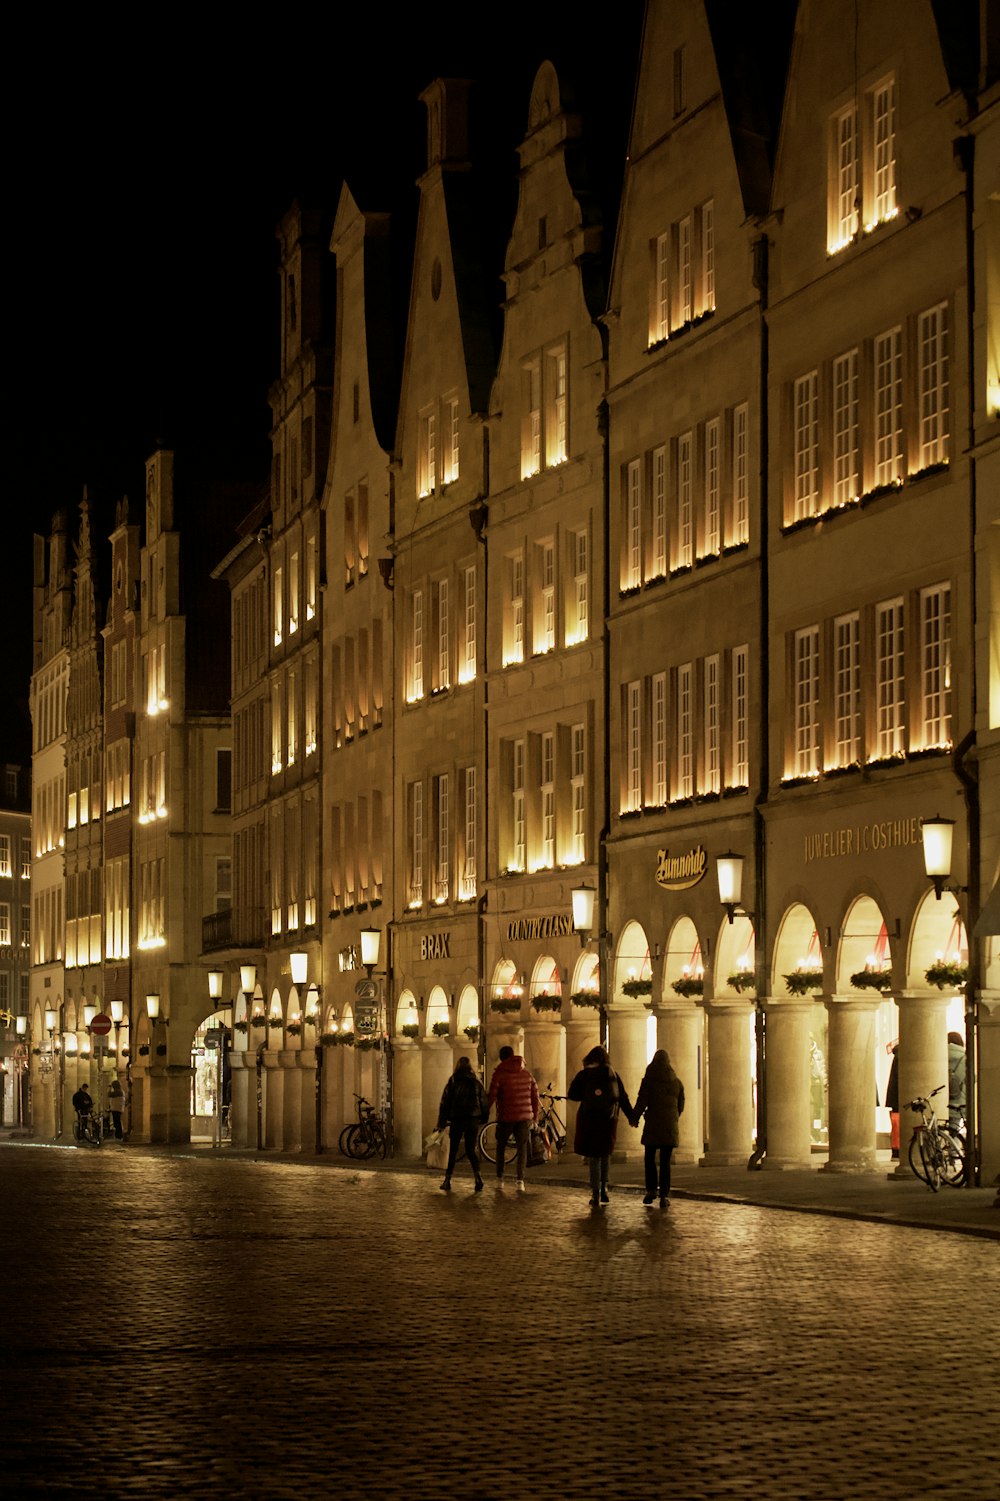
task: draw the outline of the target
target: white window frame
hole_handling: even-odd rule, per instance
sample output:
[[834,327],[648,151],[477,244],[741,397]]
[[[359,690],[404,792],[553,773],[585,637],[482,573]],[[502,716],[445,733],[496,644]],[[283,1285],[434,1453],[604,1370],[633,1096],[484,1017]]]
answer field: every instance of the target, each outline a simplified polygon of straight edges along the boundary
[[833,390],[834,466],[834,503],[840,507],[857,499],[860,493],[859,456],[859,397],[858,352],[856,348],[834,358],[832,378]]
[[435,902],[439,905],[447,901],[450,895],[450,783],[448,773],[443,773],[436,778],[436,813],[437,829]]
[[642,461],[637,458],[629,461],[626,466],[625,486],[626,492],[626,564],[623,585],[624,589],[635,589],[642,585]]
[[686,799],[692,797],[694,792],[693,722],[693,664],[689,662],[678,667],[677,676],[676,761],[676,799]]
[[749,540],[749,492],[748,403],[742,403],[733,409],[733,539],[735,544],[746,544]]
[[876,486],[899,483],[903,480],[903,386],[902,363],[902,328],[897,326],[876,336],[874,343],[874,394],[875,450],[874,482]]
[[652,806],[664,806],[668,798],[667,713],[667,674],[662,671],[653,675],[651,681],[651,722],[650,726],[651,746],[651,774],[650,801]]
[[687,568],[693,566],[694,554],[693,529],[693,461],[694,439],[691,431],[681,435],[678,440],[677,477],[677,551],[675,568]]
[[641,724],[641,680],[632,680],[625,685],[625,749],[626,779],[624,812],[638,812],[642,807]]
[[720,658],[716,653],[704,659],[703,670],[704,767],[703,791],[707,793],[721,793],[720,701],[719,694]]
[[540,750],[540,791],[541,817],[539,863],[540,868],[551,869],[555,867],[556,845],[555,753],[555,736],[548,730],[541,735]]
[[834,723],[835,765],[845,767],[860,761],[861,739],[860,617],[856,611],[836,618],[834,622]]
[[572,863],[583,864],[586,858],[586,739],[584,723],[578,723],[571,726],[570,739],[571,800],[572,821],[570,858]]
[[459,682],[466,683],[475,680],[477,673],[477,568],[473,565],[464,569],[463,665]]
[[816,514],[819,500],[819,472],[818,371],[813,370],[795,380],[793,394],[794,454],[794,498],[793,520],[799,520]]
[[948,460],[948,333],[947,304],[943,302],[919,314],[918,320],[919,382],[919,465],[921,469]]
[[949,583],[943,583],[920,590],[920,696],[923,743],[926,748],[951,745],[951,591]]
[[721,551],[721,423],[718,417],[706,421],[704,443],[704,554],[712,557]]
[[661,445],[652,451],[652,539],[651,578],[666,577],[668,566],[667,495],[667,448]]
[[877,603],[876,609],[876,686],[877,700],[876,757],[881,760],[905,752],[905,611],[902,597]]
[[744,787],[749,785],[748,704],[748,674],[749,650],[746,644],[733,649],[731,666],[732,720],[732,786]]
[[523,872],[526,868],[527,840],[525,797],[525,740],[517,739],[512,744],[512,869]]
[[820,725],[819,712],[820,668],[819,664],[820,636],[819,625],[814,625],[794,632],[793,678],[794,728],[793,764],[795,776],[816,776],[820,769]]

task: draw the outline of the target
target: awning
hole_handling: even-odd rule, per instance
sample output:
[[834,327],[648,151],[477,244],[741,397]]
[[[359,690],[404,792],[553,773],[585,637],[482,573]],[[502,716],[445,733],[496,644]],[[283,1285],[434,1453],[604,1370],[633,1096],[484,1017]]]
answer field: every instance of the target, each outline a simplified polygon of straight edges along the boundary
[[982,908],[974,929],[974,936],[979,939],[994,935],[1000,935],[1000,880],[994,886]]

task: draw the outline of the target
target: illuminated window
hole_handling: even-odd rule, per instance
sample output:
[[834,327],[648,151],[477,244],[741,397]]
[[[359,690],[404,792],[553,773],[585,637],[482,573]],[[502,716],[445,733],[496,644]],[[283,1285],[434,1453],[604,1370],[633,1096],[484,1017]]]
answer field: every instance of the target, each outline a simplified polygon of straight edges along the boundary
[[447,579],[441,579],[436,586],[437,638],[437,658],[436,687],[439,691],[450,687],[450,626],[449,585]]
[[408,791],[408,819],[409,829],[408,852],[409,874],[409,904],[411,908],[419,907],[423,901],[424,834],[423,829],[423,784],[419,780],[410,784]]
[[901,598],[877,604],[876,610],[877,741],[876,756],[883,758],[899,754],[904,750],[905,679],[904,674],[904,604]]
[[446,773],[436,778],[435,797],[436,825],[436,856],[435,901],[439,904],[448,900],[450,893],[450,779]]
[[926,747],[947,745],[951,743],[950,674],[950,584],[942,584],[920,591],[921,688],[921,706],[923,742]]
[[654,263],[654,286],[653,313],[650,342],[655,343],[667,338],[670,331],[669,291],[670,285],[669,269],[670,261],[670,236],[668,232],[658,236],[655,242]]
[[693,560],[693,438],[691,433],[685,433],[678,440],[677,475],[677,550],[675,567],[692,567]]
[[827,250],[832,255],[852,242],[862,228],[867,233],[897,216],[895,136],[895,79],[890,75],[864,93],[862,118],[854,101],[832,116],[830,124]]
[[676,796],[681,799],[692,797],[694,790],[693,742],[692,665],[688,663],[678,667],[677,682],[676,756]]
[[721,789],[720,727],[719,698],[719,656],[713,655],[706,658],[703,665],[704,758],[704,777],[702,791],[717,794]]
[[701,312],[714,311],[716,304],[715,281],[714,205],[713,200],[708,200],[701,206],[700,215],[701,243]]
[[415,589],[411,597],[410,662],[410,683],[407,698],[408,702],[414,702],[421,699],[424,694],[423,631],[423,589]]
[[667,571],[667,458],[666,449],[661,446],[652,452],[652,543],[651,578],[665,577]]
[[31,873],[31,847],[30,836],[26,835],[21,837],[21,867],[20,871],[22,878],[29,878]]
[[313,656],[306,660],[304,672],[304,753],[307,758],[316,752],[318,741],[318,704],[317,681],[317,662]]
[[367,575],[369,563],[369,501],[367,480],[363,479],[358,483],[357,490],[356,534],[357,550],[357,573],[359,579]]
[[284,637],[284,606],[283,583],[283,571],[281,567],[276,567],[273,576],[273,641],[275,646],[281,645]]
[[271,766],[272,776],[283,771],[283,704],[282,685],[280,679],[276,677],[271,680]]
[[554,735],[548,731],[541,736],[540,752],[541,756],[540,766],[541,828],[540,855],[540,868],[552,869],[555,865],[555,766]]
[[625,569],[622,587],[626,589],[636,589],[642,584],[642,475],[641,460],[635,459],[627,463],[625,481],[625,514],[626,526]]
[[748,405],[744,403],[733,409],[733,540],[735,544],[743,544],[749,540],[749,475],[748,452]]
[[589,636],[589,539],[586,529],[570,533],[569,540],[572,568],[572,593],[568,601],[566,629],[566,644],[571,645],[587,640]]
[[890,77],[878,85],[868,96],[871,121],[873,164],[870,210],[866,208],[866,228],[895,217],[897,211],[895,161],[895,80]]
[[547,541],[538,548],[538,580],[539,592],[536,610],[536,624],[533,643],[536,653],[546,653],[554,650],[556,639],[555,577],[555,548],[553,542]]
[[733,650],[731,667],[732,679],[731,685],[732,701],[732,785],[739,787],[749,786],[748,747],[748,647],[744,645]]
[[459,443],[459,405],[456,395],[445,399],[443,403],[444,461],[443,483],[447,484],[455,481],[459,478],[460,470]]
[[642,798],[641,771],[641,685],[638,679],[625,684],[624,717],[625,768],[626,775],[624,805],[623,811],[634,812],[641,808]]
[[798,520],[815,514],[818,507],[819,491],[818,374],[815,370],[794,382],[794,506],[793,519]]
[[287,715],[286,750],[286,764],[289,768],[296,763],[298,750],[297,723],[297,674],[294,668],[290,668],[287,675],[287,687],[286,710]]
[[537,359],[525,365],[523,370],[524,414],[522,433],[522,453],[521,468],[522,478],[527,478],[539,472],[541,467],[541,446],[542,442],[541,423],[542,414],[541,403],[541,374],[540,365]]
[[555,349],[546,354],[546,462],[549,467],[564,463],[568,457],[567,358],[565,349]]
[[843,505],[857,498],[860,492],[859,472],[858,405],[858,351],[855,349],[835,359],[833,365],[834,502],[838,505]]
[[861,688],[859,646],[859,615],[854,613],[834,621],[835,757],[837,766],[848,766],[860,760]]
[[664,806],[667,800],[667,680],[664,671],[653,675],[651,682],[651,772],[650,801],[653,806]]
[[10,902],[0,902],[0,945],[7,946],[11,944],[11,923]]
[[12,873],[11,864],[11,843],[9,834],[0,833],[0,877],[11,877]]
[[820,749],[819,732],[819,628],[814,626],[796,632],[794,638],[794,775],[799,776],[812,776],[818,774]]
[[465,769],[464,780],[464,854],[459,890],[460,899],[469,900],[475,897],[477,888],[477,824],[476,769],[473,765]]
[[503,659],[504,666],[522,662],[524,657],[524,556],[522,552],[517,552],[506,559],[507,583],[507,593],[505,617],[505,637]]
[[902,365],[902,329],[897,327],[876,336],[874,346],[875,485],[879,486],[899,482],[903,476]]
[[710,556],[716,554],[721,550],[721,510],[720,445],[721,423],[716,417],[705,424],[704,485],[704,554]]
[[316,615],[317,592],[317,551],[316,536],[311,534],[306,538],[305,571],[305,613],[307,622],[312,620]]
[[828,250],[832,253],[849,243],[859,230],[857,118],[857,108],[853,103],[836,115],[832,122],[832,183],[830,221],[828,233]]
[[569,455],[568,418],[568,360],[565,344],[557,344],[533,356],[522,365],[522,391],[521,476],[526,479],[537,473],[544,467],[554,467],[566,461]]
[[437,409],[431,408],[420,415],[418,419],[418,494],[422,497],[431,494],[437,486]]
[[526,821],[525,798],[525,744],[522,738],[513,743],[512,772],[512,853],[511,868],[522,872],[526,865]]
[[691,214],[680,219],[677,229],[677,294],[675,323],[680,325],[691,320],[693,316],[693,290],[692,257],[693,222]]
[[299,556],[296,552],[291,554],[289,561],[288,590],[288,630],[289,636],[298,630],[299,622]]
[[945,461],[947,457],[948,427],[948,385],[947,306],[943,303],[919,315],[918,327],[920,408],[919,425],[920,468]]
[[476,568],[471,566],[464,569],[464,605],[462,666],[460,672],[460,681],[464,683],[473,681],[477,674],[477,641],[476,618],[477,597],[476,584]]
[[572,820],[570,857],[572,863],[583,863],[586,858],[586,751],[585,728],[584,724],[574,724],[571,729],[570,763],[571,779],[571,804]]

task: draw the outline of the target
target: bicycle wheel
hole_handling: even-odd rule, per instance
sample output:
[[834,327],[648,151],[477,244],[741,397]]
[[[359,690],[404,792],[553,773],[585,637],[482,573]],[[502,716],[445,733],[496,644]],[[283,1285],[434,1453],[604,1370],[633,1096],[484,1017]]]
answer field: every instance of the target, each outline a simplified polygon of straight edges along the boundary
[[348,1140],[351,1132],[357,1129],[357,1123],[351,1123],[344,1127],[338,1139],[338,1146],[341,1153],[348,1156],[351,1155],[348,1148]]
[[371,1154],[377,1155],[381,1159],[385,1159],[387,1152],[387,1136],[382,1122],[372,1126],[371,1134],[372,1138]]
[[[495,1164],[497,1160],[497,1123],[493,1121],[486,1124],[482,1127],[478,1140],[478,1147],[483,1156],[490,1162]],[[515,1160],[517,1151],[515,1141],[511,1137],[506,1144],[504,1156],[504,1164],[510,1164]]]
[[943,1123],[939,1128],[938,1136],[941,1155],[941,1179],[948,1186],[958,1186],[964,1181],[966,1169],[965,1141],[960,1131],[956,1127]]
[[369,1128],[356,1123],[348,1130],[346,1154],[357,1160],[363,1160],[371,1156],[374,1150],[374,1145]]
[[933,1191],[937,1191],[940,1173],[938,1157],[926,1131],[921,1131],[912,1137],[909,1148],[909,1162],[914,1173],[926,1183]]

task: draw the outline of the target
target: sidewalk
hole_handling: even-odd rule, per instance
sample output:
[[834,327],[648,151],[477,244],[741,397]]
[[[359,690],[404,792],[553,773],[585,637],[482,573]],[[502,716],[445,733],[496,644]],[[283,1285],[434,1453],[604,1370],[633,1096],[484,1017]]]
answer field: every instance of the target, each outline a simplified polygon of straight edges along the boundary
[[[788,1171],[763,1169],[749,1172],[745,1167],[712,1168],[674,1165],[672,1198],[743,1205],[961,1233],[1000,1240],[1000,1211],[997,1186],[974,1188],[943,1188],[936,1194],[912,1174],[891,1178],[889,1158],[876,1172],[861,1174],[829,1173],[821,1169]],[[233,1159],[328,1168],[332,1170],[398,1172],[426,1177],[429,1185],[436,1186],[441,1172],[431,1172],[421,1160],[402,1159],[354,1161],[335,1151],[323,1154],[263,1152],[224,1145],[218,1153]],[[549,1186],[586,1192],[588,1185],[586,1163],[568,1151],[561,1161],[528,1171],[528,1192]],[[642,1160],[611,1162],[612,1190],[639,1199],[643,1186]],[[159,1155],[200,1156],[217,1152],[210,1142],[199,1142],[173,1147],[134,1145],[123,1150]],[[0,1145],[33,1145],[31,1138],[0,1132]],[[457,1187],[469,1168],[460,1161],[456,1179]],[[123,1149],[110,1141],[105,1145],[109,1154]],[[71,1142],[57,1144],[75,1150]]]

